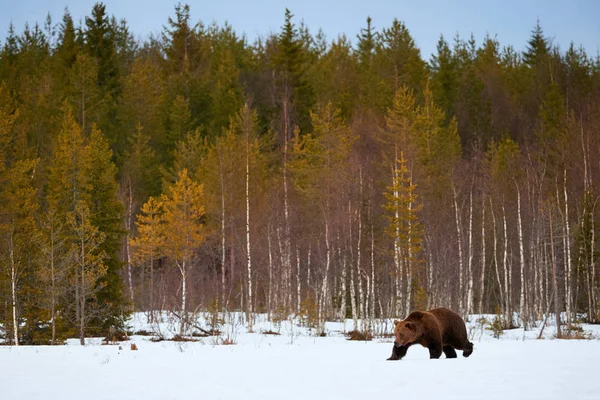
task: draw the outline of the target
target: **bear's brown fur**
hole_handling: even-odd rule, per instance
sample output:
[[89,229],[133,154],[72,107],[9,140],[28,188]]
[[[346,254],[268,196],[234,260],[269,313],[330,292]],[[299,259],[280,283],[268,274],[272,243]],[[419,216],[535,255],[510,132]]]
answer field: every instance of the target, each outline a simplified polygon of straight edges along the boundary
[[439,308],[428,311],[415,311],[402,321],[395,320],[395,340],[392,355],[388,360],[399,360],[403,358],[411,345],[418,344],[428,348],[430,353],[430,358],[439,358],[443,352],[447,358],[457,358],[456,350],[463,350],[463,356],[468,357],[473,351],[473,345],[468,339],[465,323],[457,313],[445,308]]

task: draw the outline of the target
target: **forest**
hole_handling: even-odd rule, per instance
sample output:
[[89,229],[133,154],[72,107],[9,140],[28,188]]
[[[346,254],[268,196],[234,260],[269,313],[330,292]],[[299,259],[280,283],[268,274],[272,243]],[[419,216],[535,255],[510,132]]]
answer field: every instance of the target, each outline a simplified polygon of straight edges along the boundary
[[99,2],[78,25],[66,9],[61,20],[10,28],[0,45],[0,339],[9,344],[57,344],[69,337],[84,338],[124,329],[131,312],[167,312],[177,318],[180,335],[189,334],[194,313],[243,311],[249,332],[256,312],[276,321],[299,315],[319,333],[325,321],[353,318],[367,332],[376,318],[404,317],[412,310],[448,306],[466,317],[476,313],[496,314],[504,328],[520,326],[530,329],[549,318],[566,332],[582,322],[600,323],[599,235],[596,231],[600,140],[600,59],[574,44],[563,50],[546,37],[538,20],[521,52],[493,37],[440,37],[435,54],[426,61],[401,19],[381,28],[367,17],[358,37],[326,38],[322,31],[312,32],[288,10],[282,10],[281,29],[250,42],[232,26],[191,20],[189,5],[178,4],[158,34],[136,41],[125,20],[114,16]]

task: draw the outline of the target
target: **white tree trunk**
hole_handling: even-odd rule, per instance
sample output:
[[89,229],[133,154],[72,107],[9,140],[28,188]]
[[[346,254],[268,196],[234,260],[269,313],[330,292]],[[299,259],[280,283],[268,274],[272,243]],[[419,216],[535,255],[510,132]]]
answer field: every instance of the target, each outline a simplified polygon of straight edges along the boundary
[[[224,180],[223,167],[222,163],[221,156],[219,156],[220,179],[221,193],[221,307],[223,307],[224,313],[227,309],[226,294],[226,228],[225,205],[225,185]],[[269,246],[270,244],[270,234],[269,236]],[[269,252],[269,256],[271,255]]]
[[597,322],[598,318],[597,302],[596,287],[595,281],[596,277],[596,264],[594,255],[595,253],[595,223],[592,219],[591,230],[591,245],[590,252],[592,256],[591,259],[591,283],[590,281],[591,289],[591,313],[590,318],[591,322]]
[[460,314],[463,315],[465,314],[464,300],[464,271],[463,258],[462,237],[461,228],[460,211],[459,213],[457,194],[454,186],[452,186],[453,191],[453,195],[455,214],[455,221],[456,225],[459,259],[459,306]]
[[11,299],[13,327],[13,334],[14,342],[15,346],[19,346],[19,330],[17,312],[17,269],[14,252],[14,246],[12,232],[9,239],[9,251],[11,266]]
[[341,283],[341,291],[340,312],[339,310],[340,320],[345,323],[346,315],[346,309],[347,303],[346,305],[347,289],[346,285],[347,275],[347,269],[346,256],[343,256],[342,259]]
[[85,280],[86,253],[85,246],[85,234],[81,233],[80,249],[81,263],[81,282],[80,305],[80,342],[81,346],[85,345],[85,324],[86,320],[85,307],[87,291]]
[[132,220],[133,216],[133,197],[131,180],[129,180],[129,186],[128,184],[129,193],[128,198],[127,217],[126,230],[127,228],[126,245],[127,269],[129,290],[130,294],[130,300],[134,309],[134,294],[132,274],[131,252],[130,245]]
[[[358,329],[357,325],[358,321],[358,317],[356,297],[356,291],[355,272],[353,264],[353,252],[352,247],[350,247],[350,251],[351,258],[350,265],[350,284],[349,282],[350,290],[350,296],[352,317],[354,325],[354,329]],[[352,227],[353,223],[352,218],[352,214],[351,203],[349,200],[348,205],[348,216],[349,234],[349,238],[350,246],[352,245],[352,240],[353,236]],[[344,256],[344,269],[346,264],[346,260]]]
[[521,205],[520,189],[515,183],[517,191],[517,203],[518,225],[519,252],[520,258],[520,292],[519,313],[524,329],[527,329],[526,323],[525,310],[525,284],[526,286],[525,277],[525,261],[522,224]]
[[375,319],[375,262],[374,255],[375,249],[374,230],[373,223],[371,223],[371,281],[370,304],[370,313],[371,319]]
[[357,272],[358,294],[359,313],[362,323],[361,330],[364,330],[365,316],[365,301],[363,289],[362,276],[363,271],[361,264],[361,254],[362,232],[362,217],[361,213],[362,195],[363,188],[362,173],[362,167],[359,170],[359,189],[360,195],[359,197],[360,201],[357,210],[358,229],[357,236],[357,259],[356,266]]
[[503,227],[504,242],[503,255],[504,283],[504,297],[506,302],[505,305],[505,312],[508,325],[512,327],[512,313],[510,301],[509,275],[508,254],[508,240],[507,225],[505,208],[503,203],[502,207]]
[[272,308],[273,290],[273,265],[272,248],[270,228],[270,224],[269,223],[267,234],[268,253],[269,283],[268,291],[267,308],[267,320],[271,321]]
[[505,302],[504,299],[504,291],[502,283],[501,278],[499,267],[498,252],[497,246],[498,242],[497,233],[497,225],[491,197],[490,198],[490,204],[492,216],[493,224],[493,255],[496,275],[500,296],[500,302],[503,315],[504,313]]
[[467,265],[467,274],[468,278],[467,287],[467,306],[466,304],[467,312],[466,310],[467,316],[471,314],[473,310],[473,277],[472,268],[474,252],[473,247],[473,197],[472,188],[471,186],[469,205],[469,214],[468,241],[469,253]]
[[284,298],[288,299],[286,305],[289,309],[291,305],[291,278],[292,274],[291,255],[291,238],[289,218],[289,205],[288,190],[287,167],[287,157],[289,136],[288,107],[287,97],[285,98],[283,103],[284,123],[284,144],[283,167],[284,202],[285,229],[284,248],[284,252],[283,256],[285,273],[284,286],[284,292],[289,294]]
[[328,277],[331,261],[331,252],[330,239],[329,226],[328,221],[326,216],[325,218],[325,233],[326,255],[326,264],[324,273],[323,277],[323,281],[319,304],[318,311],[319,330],[323,333],[324,327],[323,310],[327,300],[328,288]]
[[[395,276],[395,315],[401,315],[403,300],[402,294],[401,279],[403,275],[403,270],[401,261],[400,246],[400,230],[399,226],[396,226],[396,236],[394,240],[394,254]],[[395,164],[392,167],[393,175],[392,186],[393,188],[397,178],[397,168]],[[398,212],[399,205],[397,199],[395,202],[395,218],[397,222],[399,219],[399,210]],[[396,199],[398,198],[399,194],[396,189],[393,194]]]
[[300,264],[300,255],[298,245],[296,245],[296,292],[297,298],[296,302],[297,306],[296,311],[297,314],[300,314],[301,308],[301,288],[300,269],[301,265]]
[[249,154],[250,150],[249,135],[250,133],[248,128],[246,128],[246,185],[245,189],[246,211],[246,239],[247,261],[247,290],[248,294],[247,305],[248,332],[253,332],[253,319],[252,315],[253,311],[252,284],[252,268],[251,247],[250,224],[250,204],[249,187],[250,177]]
[[52,333],[51,340],[51,345],[55,345],[56,335],[56,284],[55,261],[55,235],[54,226],[50,226],[50,256],[51,278],[51,316],[52,322],[51,329]]
[[558,282],[557,275],[557,271],[554,240],[553,229],[552,215],[550,213],[549,217],[550,235],[550,242],[552,262],[553,284],[553,288],[554,292],[553,296],[554,300],[555,322],[556,326],[556,334],[557,338],[561,338],[561,331],[560,326],[561,322],[559,304]]
[[[405,309],[407,315],[411,310],[412,281],[413,278],[412,263],[413,254],[412,253],[412,243],[413,239],[412,222],[411,218],[412,214],[412,202],[409,202],[408,207],[408,226],[407,249],[406,270],[406,274],[407,278],[406,283],[406,296]],[[412,184],[412,176],[409,182],[409,186],[413,185]]]
[[480,314],[484,314],[483,307],[483,301],[485,293],[485,284],[486,262],[486,247],[485,224],[485,196],[482,202],[482,211],[481,234],[482,247],[481,260],[481,265],[480,288],[480,293],[478,311]]
[[182,278],[182,286],[181,309],[180,324],[179,335],[184,337],[185,331],[185,323],[187,319],[187,310],[186,306],[187,306],[186,302],[187,294],[187,273],[185,260],[181,266],[180,265],[180,270]]
[[565,238],[566,269],[565,274],[565,290],[567,323],[570,323],[572,315],[572,264],[571,251],[570,230],[567,187],[567,172],[565,167],[563,178],[564,204],[564,208]]

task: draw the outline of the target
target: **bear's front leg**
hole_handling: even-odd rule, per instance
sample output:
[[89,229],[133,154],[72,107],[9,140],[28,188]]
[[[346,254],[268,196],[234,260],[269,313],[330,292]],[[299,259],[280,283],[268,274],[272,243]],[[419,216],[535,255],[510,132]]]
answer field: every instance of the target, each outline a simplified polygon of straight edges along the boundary
[[438,344],[430,344],[428,347],[430,355],[430,359],[439,359],[442,353],[442,346],[439,342]]
[[406,355],[409,345],[399,346],[393,345],[393,350],[392,355],[386,360],[399,360],[403,358]]

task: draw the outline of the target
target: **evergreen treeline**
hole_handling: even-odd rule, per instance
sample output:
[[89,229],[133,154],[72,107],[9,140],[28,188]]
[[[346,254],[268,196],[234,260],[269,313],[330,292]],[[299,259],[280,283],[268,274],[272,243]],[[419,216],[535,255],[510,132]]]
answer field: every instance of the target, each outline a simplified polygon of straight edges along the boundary
[[410,310],[444,306],[466,313],[498,313],[505,326],[534,324],[548,314],[563,315],[563,323],[598,322],[600,291],[597,220],[600,132],[600,60],[589,57],[582,48],[558,49],[536,24],[524,53],[487,36],[479,46],[473,38],[440,38],[435,56],[425,61],[406,27],[400,20],[378,29],[369,18],[357,38],[338,37],[332,41],[298,23],[286,9],[281,30],[250,43],[230,27],[192,22],[188,5],[178,5],[159,36],[138,43],[125,22],[109,15],[100,2],[79,26],[66,11],[61,21],[26,27],[18,34],[11,25],[0,54],[0,327],[7,342],[54,343],[65,337],[105,334],[112,326],[121,330],[130,311],[170,310],[180,318],[180,334],[186,333],[188,314],[205,309],[246,311],[250,330],[253,312],[266,312],[275,319],[298,313],[320,327],[325,319],[403,316]]

